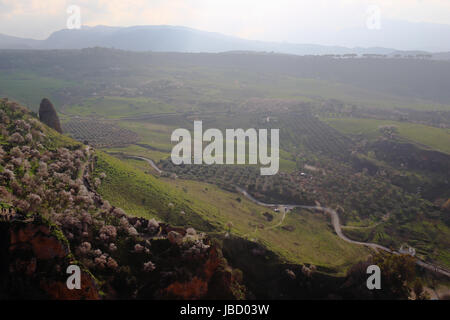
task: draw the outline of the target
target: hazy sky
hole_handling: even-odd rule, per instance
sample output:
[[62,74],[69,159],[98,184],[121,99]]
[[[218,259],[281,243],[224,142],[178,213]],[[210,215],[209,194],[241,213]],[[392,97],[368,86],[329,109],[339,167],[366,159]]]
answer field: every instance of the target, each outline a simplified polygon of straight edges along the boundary
[[307,0],[161,0],[48,0],[0,0],[0,33],[11,35],[41,39],[45,38],[52,32],[66,27],[66,22],[69,15],[66,11],[69,5],[78,5],[81,9],[81,18],[83,26],[108,25],[121,26],[167,24],[187,26],[203,30],[218,32],[250,39],[276,41],[303,42],[316,37],[324,38],[329,32],[352,27],[365,27],[368,17],[367,8],[374,5],[379,7],[382,21],[388,19],[450,24],[450,0]]

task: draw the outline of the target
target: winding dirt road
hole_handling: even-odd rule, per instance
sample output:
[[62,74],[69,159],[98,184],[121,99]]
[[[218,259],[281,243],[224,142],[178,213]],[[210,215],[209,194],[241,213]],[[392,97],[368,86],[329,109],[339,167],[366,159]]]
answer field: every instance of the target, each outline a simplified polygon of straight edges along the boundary
[[[259,205],[271,208],[280,207],[284,207],[289,210],[296,208],[301,208],[311,210],[315,210],[324,212],[330,215],[332,225],[337,235],[343,240],[349,243],[366,246],[375,250],[383,250],[390,253],[395,254],[401,254],[397,251],[393,251],[390,249],[381,245],[373,243],[355,241],[350,239],[343,234],[338,213],[334,210],[330,208],[318,206],[294,205],[270,204],[264,203],[256,199],[252,196],[245,190],[239,187],[235,186],[236,190],[245,196],[246,198]],[[439,273],[448,277],[450,277],[450,272],[440,267],[425,262],[416,258],[416,264],[428,270]]]
[[[288,211],[297,208],[301,208],[309,210],[326,212],[330,216],[332,225],[337,235],[343,240],[349,243],[366,246],[375,250],[382,250],[394,254],[401,254],[397,251],[392,251],[391,249],[375,243],[361,242],[349,239],[342,231],[342,230],[338,213],[334,210],[330,208],[318,206],[297,205],[287,204],[270,204],[259,201],[249,194],[245,189],[235,186],[236,190],[251,201],[261,206],[272,208],[284,207],[284,215],[278,226],[281,225]],[[416,264],[425,269],[450,277],[450,271],[444,269],[438,266],[424,262],[416,257]],[[134,158],[146,161],[160,174],[164,172],[157,167],[153,160],[139,156],[129,156],[130,158]]]
[[150,164],[152,168],[158,172],[158,174],[162,174],[163,172],[162,170],[157,167],[153,160],[144,157],[138,156],[133,156],[127,155],[128,158],[139,159],[145,161]]

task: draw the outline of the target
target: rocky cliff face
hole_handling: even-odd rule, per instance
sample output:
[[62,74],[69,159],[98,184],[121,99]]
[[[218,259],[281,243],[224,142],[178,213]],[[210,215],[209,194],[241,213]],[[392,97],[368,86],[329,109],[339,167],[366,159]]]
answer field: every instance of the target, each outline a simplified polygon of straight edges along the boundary
[[68,245],[63,238],[59,237],[56,229],[41,219],[38,214],[27,220],[0,221],[0,228],[2,235],[0,241],[1,258],[0,265],[1,272],[0,297],[7,299],[54,299],[77,300],[95,300],[100,298],[98,287],[94,278],[85,271],[81,271],[81,283],[83,290],[69,290],[66,285],[67,276],[66,271],[68,266],[76,263]]
[[62,130],[59,118],[55,109],[52,103],[46,98],[44,98],[41,102],[39,110],[39,116],[40,120],[48,126],[60,133],[62,133]]

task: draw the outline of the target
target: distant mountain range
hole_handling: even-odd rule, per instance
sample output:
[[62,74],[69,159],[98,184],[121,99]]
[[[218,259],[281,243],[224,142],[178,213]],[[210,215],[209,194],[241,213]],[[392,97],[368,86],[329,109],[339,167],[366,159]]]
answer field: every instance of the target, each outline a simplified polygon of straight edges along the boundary
[[[80,29],[65,29],[52,33],[46,40],[37,40],[14,37],[0,34],[0,49],[79,49],[91,47],[103,47],[134,51],[177,52],[208,52],[212,53],[232,51],[259,51],[303,55],[344,54],[380,54],[387,55],[401,52],[394,49],[382,47],[356,47],[352,48],[340,46],[329,46],[313,44],[303,44],[268,42],[248,40],[216,33],[201,31],[185,27],[173,26],[150,26],[116,27],[103,26],[89,27],[84,26]],[[421,51],[414,51],[415,54]]]
[[326,46],[310,44],[279,43],[247,40],[215,33],[201,31],[185,27],[169,26],[152,26],[118,27],[98,26],[96,27],[83,27],[79,29],[65,29],[52,33],[46,40],[38,40],[18,38],[4,35],[0,35],[0,49],[79,49],[91,47],[105,47],[133,51],[180,52],[215,52],[238,51],[261,51],[303,55],[310,54],[341,54],[352,53],[363,54],[367,53],[382,54],[388,54],[396,50],[385,48],[349,48],[337,46]]
[[43,41],[36,40],[32,39],[21,38],[0,34],[0,49],[33,49],[38,47]]

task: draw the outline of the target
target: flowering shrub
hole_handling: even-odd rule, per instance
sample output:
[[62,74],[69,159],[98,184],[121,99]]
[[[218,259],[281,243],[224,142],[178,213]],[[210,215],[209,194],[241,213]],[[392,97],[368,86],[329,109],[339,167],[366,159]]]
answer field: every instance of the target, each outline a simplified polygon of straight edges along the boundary
[[156,269],[155,265],[150,261],[149,261],[145,263],[144,262],[143,269],[146,272],[150,272]]
[[[102,290],[108,291],[111,286],[120,286],[110,291],[117,295],[124,290],[134,292],[139,290],[137,278],[144,282],[150,280],[154,271],[169,276],[175,281],[200,272],[198,266],[206,262],[209,246],[207,237],[192,228],[179,232],[171,231],[168,226],[153,219],[148,220],[129,216],[121,209],[113,206],[96,192],[96,188],[107,181],[105,172],[96,177],[91,172],[94,152],[92,148],[75,143],[71,144],[65,140],[61,141],[36,119],[32,118],[24,109],[17,105],[11,106],[0,99],[0,132],[6,144],[0,146],[0,196],[2,201],[15,208],[18,219],[28,219],[31,215],[45,217],[59,230],[66,239],[75,259],[92,272],[106,285]],[[152,241],[165,241],[162,246],[152,246]],[[188,264],[193,258],[198,259],[198,263]],[[169,208],[175,207],[173,203],[168,203]],[[164,260],[157,256],[164,253]],[[207,275],[212,276],[208,270]]]

